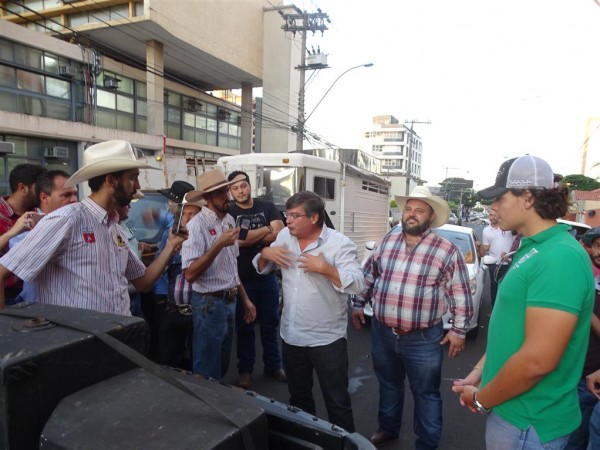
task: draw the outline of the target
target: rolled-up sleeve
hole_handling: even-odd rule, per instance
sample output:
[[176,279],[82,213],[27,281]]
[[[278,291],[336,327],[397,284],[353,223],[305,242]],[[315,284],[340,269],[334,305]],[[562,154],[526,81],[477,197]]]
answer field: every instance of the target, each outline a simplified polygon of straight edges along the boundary
[[455,251],[452,257],[452,263],[447,275],[446,300],[451,314],[454,320],[451,332],[459,336],[465,336],[468,327],[473,315],[473,301],[470,289],[469,276],[468,269],[459,251]]

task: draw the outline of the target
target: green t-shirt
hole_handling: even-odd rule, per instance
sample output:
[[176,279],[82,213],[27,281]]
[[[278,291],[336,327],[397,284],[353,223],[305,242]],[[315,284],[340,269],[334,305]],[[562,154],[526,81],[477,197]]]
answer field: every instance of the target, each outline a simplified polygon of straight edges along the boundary
[[576,387],[580,378],[588,344],[591,317],[594,299],[594,283],[589,257],[581,245],[567,231],[570,227],[561,224],[552,227],[534,236],[523,238],[510,269],[500,284],[488,332],[487,353],[482,380],[482,387],[494,377],[509,358],[521,348],[525,333],[525,315],[527,307],[551,308],[578,315],[577,325],[557,368],[542,379],[528,391],[494,408],[494,412],[506,421],[523,430],[533,426],[543,443],[568,434],[578,427],[581,417]]

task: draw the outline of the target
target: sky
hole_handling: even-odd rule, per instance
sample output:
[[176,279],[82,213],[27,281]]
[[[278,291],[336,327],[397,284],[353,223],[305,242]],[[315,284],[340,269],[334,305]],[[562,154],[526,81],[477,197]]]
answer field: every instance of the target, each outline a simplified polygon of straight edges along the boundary
[[[308,130],[343,148],[357,148],[361,143],[361,136],[371,125],[373,115],[392,115],[401,120],[432,121],[428,124],[414,124],[414,130],[421,136],[423,148],[422,177],[433,187],[447,176],[473,179],[477,190],[493,184],[497,170],[505,159],[527,154],[536,155],[548,161],[556,173],[567,174],[581,173],[583,148],[588,122],[591,134],[588,144],[587,167],[600,162],[600,4],[593,0],[377,0],[299,0],[294,4],[310,13],[319,8],[330,16],[331,23],[323,35],[308,36],[308,44],[328,55],[329,68],[307,77],[305,111],[308,116],[330,86],[335,84],[305,124]],[[374,67],[353,69],[334,82],[347,68],[372,62]]]

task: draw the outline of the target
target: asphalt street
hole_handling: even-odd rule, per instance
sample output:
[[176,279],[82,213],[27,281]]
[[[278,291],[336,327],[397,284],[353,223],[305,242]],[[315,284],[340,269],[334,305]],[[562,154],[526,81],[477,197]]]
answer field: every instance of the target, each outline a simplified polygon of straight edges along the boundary
[[[455,359],[448,358],[445,351],[441,390],[443,401],[443,432],[440,450],[477,450],[485,448],[484,434],[485,426],[485,417],[470,412],[459,405],[458,398],[451,390],[453,380],[464,376],[471,370],[485,350],[488,320],[490,310],[489,291],[489,278],[486,276],[486,286],[484,292],[483,307],[479,335],[475,340],[467,340],[465,351]],[[368,437],[377,429],[378,393],[378,383],[373,371],[370,355],[370,339],[368,327],[358,332],[350,325],[348,331],[349,365],[350,388],[356,431]],[[252,391],[287,404],[288,398],[287,385],[262,376],[262,363],[258,360],[253,377]],[[408,384],[406,384],[406,394],[402,428],[399,440],[385,447],[387,449],[414,449],[413,417],[413,403]],[[317,404],[317,416],[326,420],[327,416],[316,378],[314,391]],[[234,350],[229,370],[224,380],[227,384],[235,384],[237,380],[236,359]],[[261,347],[257,335],[257,352],[260,360]],[[475,231],[480,235],[480,229]]]

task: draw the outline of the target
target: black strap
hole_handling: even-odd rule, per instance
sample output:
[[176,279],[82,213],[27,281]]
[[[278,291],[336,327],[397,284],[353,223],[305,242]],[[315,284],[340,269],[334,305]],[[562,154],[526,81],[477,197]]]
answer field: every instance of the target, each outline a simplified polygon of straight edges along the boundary
[[[79,325],[71,323],[60,318],[44,316],[44,319],[57,324],[61,326],[93,335],[110,347],[135,364],[149,372],[175,388],[203,402],[227,420],[241,431],[243,441],[244,449],[249,450],[255,450],[255,446],[249,430],[243,423],[220,408],[211,401],[204,398],[194,392],[170,374],[160,366],[117,339],[104,332],[95,332]],[[5,308],[0,314],[7,316],[28,319],[39,317],[25,312],[12,310],[9,311]]]

